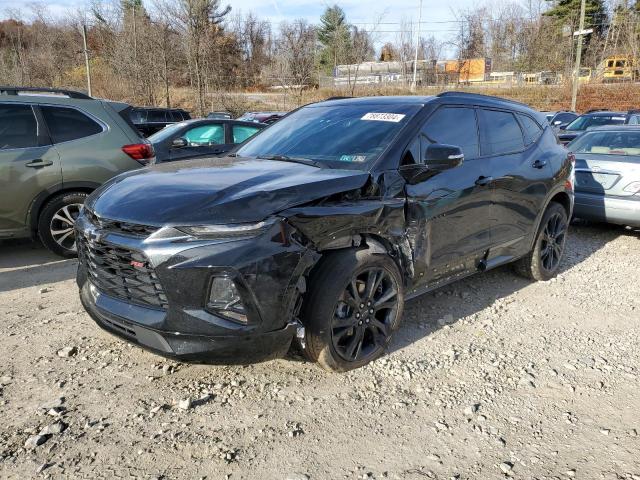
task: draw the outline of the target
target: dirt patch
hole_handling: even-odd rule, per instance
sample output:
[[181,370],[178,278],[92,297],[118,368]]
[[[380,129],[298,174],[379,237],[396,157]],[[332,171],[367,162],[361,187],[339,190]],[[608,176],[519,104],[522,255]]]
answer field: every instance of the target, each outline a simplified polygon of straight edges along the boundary
[[403,325],[388,354],[366,368],[345,375],[329,374],[297,357],[242,367],[177,364],[127,344],[100,330],[82,310],[73,278],[76,261],[60,261],[28,243],[3,244],[0,253],[0,448],[0,478],[200,478],[327,479],[332,478],[459,479],[529,478],[640,479],[640,396],[640,348],[640,283],[636,281],[640,259],[640,234],[611,226],[578,225],[572,229],[562,273],[554,282],[529,283],[503,268],[464,281],[409,302]]

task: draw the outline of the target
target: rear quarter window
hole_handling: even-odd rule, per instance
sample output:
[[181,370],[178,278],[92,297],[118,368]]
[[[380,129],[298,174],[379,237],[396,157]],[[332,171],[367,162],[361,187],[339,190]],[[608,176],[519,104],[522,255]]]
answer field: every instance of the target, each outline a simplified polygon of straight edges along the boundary
[[103,132],[103,127],[94,120],[78,110],[72,108],[45,106],[40,106],[41,110],[54,143],[60,143],[74,140],[94,135]]
[[529,145],[537,141],[541,135],[543,130],[537,122],[531,118],[526,115],[518,114],[518,118],[521,124],[524,137],[525,145]]

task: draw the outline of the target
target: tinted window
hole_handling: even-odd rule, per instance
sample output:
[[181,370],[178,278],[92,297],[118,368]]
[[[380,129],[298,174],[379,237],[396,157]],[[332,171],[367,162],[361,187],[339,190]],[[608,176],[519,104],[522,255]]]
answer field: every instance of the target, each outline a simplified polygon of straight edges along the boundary
[[531,118],[525,115],[520,115],[519,113],[518,117],[521,123],[523,132],[524,132],[525,144],[528,145],[535,142],[540,136],[542,132],[542,128]]
[[582,131],[594,127],[608,125],[624,124],[626,118],[625,114],[621,114],[617,115],[584,115],[579,117],[567,126],[566,130],[575,131]]
[[94,135],[103,131],[102,126],[84,114],[77,110],[69,108],[58,107],[42,106],[41,109],[54,143],[60,143]]
[[554,122],[559,121],[563,124],[568,123],[574,120],[577,116],[577,115],[570,113],[558,113],[554,119]]
[[566,147],[574,153],[587,153],[603,155],[620,155],[635,156],[637,163],[640,159],[640,131],[604,131],[600,132],[588,132],[579,137]]
[[31,107],[27,105],[0,105],[0,149],[23,148],[38,146],[37,131],[37,123]]
[[198,126],[187,131],[183,136],[187,141],[190,146],[203,146],[219,144],[224,144],[224,129],[222,125],[218,124],[214,124],[212,125]]
[[232,127],[233,137],[233,143],[242,143],[247,139],[252,136],[260,130],[259,128],[248,126],[235,125]]
[[146,120],[146,111],[133,109],[130,114],[131,121],[134,123],[144,123]]
[[147,113],[147,122],[166,122],[167,120],[167,114],[168,113],[163,110],[149,110]]
[[519,151],[524,148],[523,135],[519,125],[515,117],[512,113],[508,112],[480,109],[479,113],[481,117],[482,131],[482,153],[486,155],[496,155]]
[[428,119],[423,127],[422,132],[430,142],[442,144],[458,146],[462,149],[466,159],[477,158],[479,155],[479,148],[477,122],[474,109],[461,107],[441,107]]

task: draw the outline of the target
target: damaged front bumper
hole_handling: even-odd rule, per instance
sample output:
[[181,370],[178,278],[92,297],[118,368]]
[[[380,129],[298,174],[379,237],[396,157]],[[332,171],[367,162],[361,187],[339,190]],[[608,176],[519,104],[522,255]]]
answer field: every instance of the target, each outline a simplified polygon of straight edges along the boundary
[[[202,240],[187,236],[172,227],[159,228],[148,236],[137,236],[97,225],[83,214],[76,223],[79,252],[78,285],[83,306],[100,327],[129,341],[159,354],[184,360],[231,364],[255,362],[285,354],[299,326],[296,317],[300,299],[301,278],[317,259],[317,255],[297,241],[294,230],[284,222],[276,222],[258,236],[246,239]],[[210,308],[208,303],[213,278],[222,276],[232,278],[241,298],[246,318],[242,323]]]

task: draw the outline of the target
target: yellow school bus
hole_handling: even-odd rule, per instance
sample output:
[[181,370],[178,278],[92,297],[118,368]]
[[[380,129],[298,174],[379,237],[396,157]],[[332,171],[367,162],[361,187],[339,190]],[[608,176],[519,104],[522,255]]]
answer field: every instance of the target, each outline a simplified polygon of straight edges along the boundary
[[602,76],[603,82],[635,81],[638,77],[638,70],[634,60],[630,56],[622,55],[615,55],[607,58],[603,61],[602,70]]

